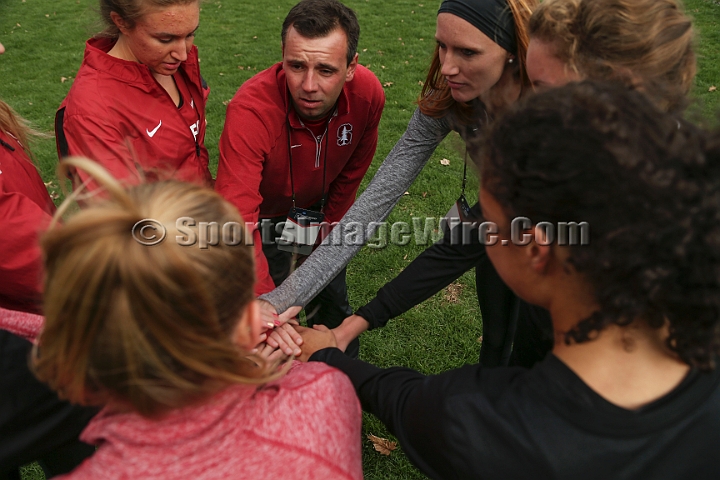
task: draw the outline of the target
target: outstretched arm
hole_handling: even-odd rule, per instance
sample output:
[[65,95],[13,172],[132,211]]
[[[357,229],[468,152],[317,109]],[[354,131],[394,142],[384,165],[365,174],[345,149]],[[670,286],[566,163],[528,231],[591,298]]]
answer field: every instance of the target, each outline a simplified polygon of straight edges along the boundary
[[347,230],[356,230],[351,226],[359,224],[363,226],[361,234],[363,245],[376,229],[371,223],[385,220],[404,193],[413,182],[443,138],[449,133],[450,129],[445,119],[437,119],[429,117],[416,110],[411,119],[407,129],[378,170],[368,187],[348,211],[334,230],[295,272],[290,275],[278,288],[261,297],[271,303],[280,313],[295,305],[304,306],[322,290],[349,262],[362,246],[356,243],[352,245],[334,245],[331,239]]

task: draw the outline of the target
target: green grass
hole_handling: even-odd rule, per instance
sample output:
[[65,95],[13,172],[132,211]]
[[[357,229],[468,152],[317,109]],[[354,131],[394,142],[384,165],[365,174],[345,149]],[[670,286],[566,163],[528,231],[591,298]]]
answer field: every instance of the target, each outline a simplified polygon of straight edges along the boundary
[[[0,59],[0,96],[40,129],[51,133],[56,109],[68,91],[81,62],[86,38],[100,30],[95,0],[4,0],[0,5],[0,40],[8,50]],[[439,1],[413,0],[346,0],[357,13],[361,24],[360,63],[370,66],[382,83],[393,82],[385,88],[387,97],[376,157],[361,188],[365,187],[379,165],[406,128],[432,52],[435,14]],[[296,0],[256,1],[244,0],[207,1],[203,4],[197,40],[203,74],[212,89],[207,109],[208,125],[206,140],[214,173],[217,166],[217,143],[223,126],[225,105],[244,81],[280,59],[280,29],[283,17]],[[460,294],[457,301],[447,300],[442,292],[390,323],[386,328],[363,334],[361,358],[381,366],[405,365],[431,374],[477,361],[482,326],[474,293],[474,277],[468,273],[460,279]],[[462,172],[462,146],[454,134],[442,144],[388,221],[409,221],[414,216],[442,216],[459,195]],[[720,4],[709,0],[687,0],[687,11],[695,18],[699,32],[699,70],[694,93],[700,110],[708,118],[717,108],[720,91],[709,92],[710,85],[720,86]],[[356,308],[368,302],[385,282],[395,277],[423,248],[410,245],[405,247],[389,246],[383,249],[363,249],[350,265],[348,272],[351,305]],[[363,461],[366,479],[425,479],[398,450],[386,457],[376,452],[363,436]],[[32,145],[44,181],[55,180],[56,151],[53,139],[43,139]],[[383,425],[369,414],[364,417],[364,434],[391,437]],[[26,479],[44,478],[35,464],[23,472]],[[474,181],[468,196],[472,202],[477,192]],[[441,158],[451,159],[449,167],[440,165]]]

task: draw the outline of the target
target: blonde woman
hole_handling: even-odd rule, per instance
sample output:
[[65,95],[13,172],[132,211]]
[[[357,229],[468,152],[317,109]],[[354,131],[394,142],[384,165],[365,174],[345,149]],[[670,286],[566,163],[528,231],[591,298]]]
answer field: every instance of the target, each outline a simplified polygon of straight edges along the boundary
[[32,313],[41,313],[41,286],[42,282],[40,252],[38,245],[38,235],[48,224],[55,211],[55,207],[41,178],[32,160],[28,147],[29,140],[35,133],[19,115],[7,104],[0,99],[0,220],[6,233],[0,236],[0,307]]
[[[82,170],[107,191],[108,200],[94,203],[47,233],[42,240],[45,263],[45,328],[40,338],[34,365],[38,377],[72,402],[105,407],[83,432],[81,439],[100,448],[67,478],[120,478],[171,479],[239,477],[246,478],[362,478],[360,451],[360,405],[346,376],[326,366],[293,365],[288,374],[276,373],[273,362],[247,356],[265,336],[253,295],[254,271],[252,247],[244,244],[244,223],[236,209],[210,189],[175,180],[144,184],[126,190],[96,163],[83,159],[68,159],[60,166]],[[201,221],[232,233],[214,246],[188,245],[190,236],[201,236]],[[151,231],[165,237],[163,242],[147,245]],[[177,218],[191,219],[178,227]]]
[[[206,127],[205,105],[209,90],[200,73],[197,49],[194,45],[195,34],[199,26],[200,0],[99,0],[99,9],[106,30],[87,41],[82,65],[67,96],[60,106],[55,119],[56,140],[60,159],[70,155],[85,156],[101,164],[115,177],[127,184],[171,178],[209,186],[213,183],[208,167],[208,153],[204,143]],[[76,186],[89,179],[81,172],[69,171]]]

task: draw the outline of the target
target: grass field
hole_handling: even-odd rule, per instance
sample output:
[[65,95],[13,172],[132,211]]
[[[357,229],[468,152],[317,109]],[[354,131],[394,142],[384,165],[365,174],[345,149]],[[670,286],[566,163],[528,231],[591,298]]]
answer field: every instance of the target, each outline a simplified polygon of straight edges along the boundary
[[[81,62],[85,40],[100,29],[95,0],[0,0],[0,40],[8,50],[0,59],[0,96],[41,130],[51,132],[56,109],[68,91]],[[376,157],[363,183],[362,189],[405,129],[425,75],[434,43],[434,22],[439,1],[377,0],[346,0],[357,13],[362,27],[359,49],[360,63],[369,67],[384,84],[387,98]],[[245,80],[280,60],[280,25],[295,0],[252,1],[248,0],[209,0],[203,4],[197,40],[203,74],[212,90],[207,108],[208,126],[206,140],[213,173],[217,165],[217,143],[223,126],[225,103]],[[477,361],[482,325],[474,292],[474,277],[467,273],[454,285],[389,324],[386,328],[363,334],[361,358],[381,366],[404,365],[431,374]],[[453,134],[442,144],[388,221],[410,221],[411,216],[442,216],[459,195],[462,172],[462,146]],[[694,92],[696,111],[708,118],[717,109],[720,91],[709,91],[711,86],[720,86],[720,3],[713,0],[689,0],[685,2],[688,11],[696,20],[698,32],[699,69]],[[392,246],[382,249],[363,249],[348,270],[351,303],[355,309],[370,300],[381,286],[396,275],[423,249],[411,244],[404,247]],[[363,436],[363,460],[366,479],[424,479],[398,449],[388,457],[377,453]],[[45,182],[53,181],[50,190],[58,191],[54,170],[57,159],[53,139],[42,139],[31,145]],[[371,415],[364,416],[364,433],[390,438],[388,431]],[[25,478],[44,478],[35,464],[25,471]],[[474,181],[468,197],[472,203],[477,191]],[[448,167],[439,162],[444,158],[451,160]]]

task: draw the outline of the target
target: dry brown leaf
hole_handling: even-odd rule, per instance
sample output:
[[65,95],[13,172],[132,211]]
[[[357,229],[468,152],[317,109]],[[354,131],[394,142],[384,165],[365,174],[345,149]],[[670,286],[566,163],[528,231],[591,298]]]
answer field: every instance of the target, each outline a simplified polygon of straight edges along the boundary
[[223,101],[222,103],[227,106],[230,102],[232,100],[225,100],[227,101]]
[[242,54],[234,54],[235,58],[236,57],[242,56]]
[[454,304],[459,303],[459,297],[464,287],[465,286],[459,283],[455,282],[447,286],[444,293],[444,299],[448,302]]
[[219,72],[220,77],[221,76],[224,76],[224,73],[223,72]]
[[405,191],[403,195],[410,195],[409,191]]
[[378,437],[368,433],[367,437],[372,443],[376,451],[384,455],[390,455],[392,451],[397,448],[397,443],[384,438]]
[[422,81],[418,81],[418,83],[420,86],[424,86],[424,82]]
[[444,158],[441,161],[440,159],[440,164],[446,166],[450,165],[450,161],[448,159]]
[[381,65],[381,68],[383,69],[387,68],[383,65]]
[[49,14],[45,14],[46,18],[49,18],[51,16]]
[[713,85],[713,86],[710,87],[708,91],[711,92],[716,91],[717,89],[717,87]]
[[388,87],[392,85],[393,85],[394,82],[384,82],[383,85],[383,87]]
[[478,343],[482,343],[483,341],[483,336],[479,336],[481,337],[478,337],[477,342]]
[[67,77],[61,77],[60,79],[61,83],[65,83],[67,81]]
[[241,70],[243,70],[246,68],[243,66],[238,66],[237,68]]
[[361,51],[366,52],[367,52],[367,48],[365,48]]
[[426,198],[427,194],[427,192],[423,192],[422,195],[423,198]]

